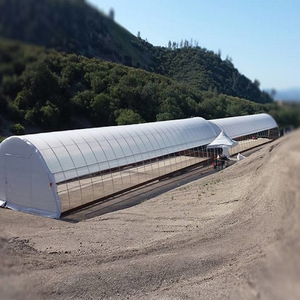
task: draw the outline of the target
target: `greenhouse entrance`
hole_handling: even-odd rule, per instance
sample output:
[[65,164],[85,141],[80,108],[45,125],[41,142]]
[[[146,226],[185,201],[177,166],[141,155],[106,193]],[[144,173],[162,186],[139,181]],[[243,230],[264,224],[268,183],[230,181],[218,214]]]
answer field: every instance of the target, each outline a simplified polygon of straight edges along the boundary
[[[7,163],[6,172],[7,183],[6,188],[6,197],[10,198],[13,203],[18,201],[18,199],[23,197],[28,202],[24,205],[30,205],[31,195],[30,193],[31,189],[31,178],[28,176],[22,176],[22,170],[25,166],[25,168],[30,168],[30,160],[25,157],[17,156],[7,156],[6,159],[6,165]],[[15,176],[16,171],[20,176]],[[22,189],[18,189],[21,185]]]

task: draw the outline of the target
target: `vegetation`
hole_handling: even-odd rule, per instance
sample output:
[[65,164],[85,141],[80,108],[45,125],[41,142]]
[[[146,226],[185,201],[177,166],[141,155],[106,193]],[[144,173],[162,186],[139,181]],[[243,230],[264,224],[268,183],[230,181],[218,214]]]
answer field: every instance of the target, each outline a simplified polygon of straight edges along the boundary
[[182,118],[194,116],[201,116],[207,118],[216,118],[267,111],[264,105],[211,91],[202,92],[187,85],[156,74],[118,64],[95,59],[91,59],[73,54],[68,54],[33,46],[1,40],[1,60],[0,79],[1,77],[0,101],[1,113],[10,119],[25,126],[34,125],[44,130],[53,130],[79,127],[74,120],[85,117],[93,126],[116,125]]
[[198,43],[189,42],[186,40],[179,43],[169,41],[169,47],[155,47],[141,38],[141,33],[136,37],[113,21],[113,17],[109,17],[91,7],[83,0],[0,0],[0,36],[45,46],[69,53],[73,53],[91,58],[95,57],[114,62],[120,63],[160,74],[189,85],[198,90],[215,90],[220,93],[250,100],[260,103],[272,102],[272,98],[266,93],[260,91],[258,81],[252,82],[234,68],[231,59],[222,60],[220,55],[206,49],[199,47]]
[[149,57],[134,46],[134,41],[139,40],[122,27],[115,23],[111,17],[108,17],[87,4],[85,0],[0,0],[0,36],[11,39],[22,41],[55,49],[69,53],[75,53],[79,55],[83,55],[90,58],[97,57],[124,64],[145,68],[150,63]]
[[188,46],[188,47],[172,49],[162,49],[161,52],[165,54],[159,65],[162,70],[161,74],[168,76],[178,81],[187,83],[196,88],[203,90],[214,90],[221,93],[254,101],[260,103],[268,103],[272,102],[272,98],[267,93],[260,91],[258,79],[254,82],[252,82],[243,75],[240,74],[229,59],[222,60],[219,55],[205,49],[200,48],[199,46],[195,47]]
[[[258,81],[252,82],[235,69],[230,59],[222,60],[219,55],[186,41],[179,43],[169,43],[169,48],[155,47],[139,37],[135,37],[108,17],[87,5],[83,0],[0,0],[0,35],[16,40],[0,39],[0,124],[3,135],[28,133],[32,130],[48,131],[96,126],[119,125],[201,116],[208,119],[267,112],[273,115],[279,124],[283,126],[293,124],[298,126],[300,122],[298,108],[282,107],[276,104],[268,94],[260,91]],[[10,128],[9,132],[5,132],[4,128]]]
[[20,124],[15,124],[11,126],[10,130],[13,134],[17,135],[21,135],[25,133],[24,127]]
[[281,133],[284,133],[285,129],[291,129],[296,128],[300,126],[300,105],[296,103],[290,102],[286,102],[276,105],[271,105],[268,109],[269,114],[271,114],[277,122],[278,125]]

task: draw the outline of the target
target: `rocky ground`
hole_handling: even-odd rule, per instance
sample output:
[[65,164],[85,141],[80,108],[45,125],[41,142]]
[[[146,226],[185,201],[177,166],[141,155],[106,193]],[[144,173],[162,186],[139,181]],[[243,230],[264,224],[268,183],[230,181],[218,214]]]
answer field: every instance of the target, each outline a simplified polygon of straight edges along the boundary
[[296,131],[262,148],[245,159],[221,171],[179,187],[135,206],[76,223],[50,219],[0,208],[0,299],[190,299],[300,299],[300,131]]

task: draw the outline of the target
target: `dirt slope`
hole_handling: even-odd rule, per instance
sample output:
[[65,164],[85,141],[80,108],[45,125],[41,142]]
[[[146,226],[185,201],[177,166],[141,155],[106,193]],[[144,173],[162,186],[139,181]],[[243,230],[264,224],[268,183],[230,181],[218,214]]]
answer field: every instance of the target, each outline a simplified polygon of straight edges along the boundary
[[78,223],[71,223],[34,216],[8,210],[0,209],[0,299],[273,299],[300,299],[300,194],[299,190],[300,174],[300,131],[296,131],[269,145],[225,170],[173,190],[136,206]]

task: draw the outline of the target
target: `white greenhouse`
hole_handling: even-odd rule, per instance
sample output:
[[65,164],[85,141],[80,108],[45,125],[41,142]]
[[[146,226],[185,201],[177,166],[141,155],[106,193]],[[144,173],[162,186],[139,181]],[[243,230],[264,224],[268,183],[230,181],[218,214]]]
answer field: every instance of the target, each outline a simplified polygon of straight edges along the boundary
[[229,150],[231,155],[253,148],[277,138],[279,133],[277,124],[275,120],[269,115],[265,113],[260,113],[262,114],[240,116],[236,117],[232,117],[210,120],[209,121],[213,126],[215,130],[218,134],[222,131],[226,134],[231,138],[239,142],[238,145]]
[[[118,126],[44,133],[9,137],[0,144],[0,204],[13,209],[59,219],[62,212],[68,212],[156,180],[173,173],[209,162],[211,158],[205,146],[215,139],[222,130],[232,138],[247,137],[251,134],[275,130],[277,125],[273,118],[266,114],[207,121],[199,117],[188,119],[122,126]],[[271,138],[269,135],[263,138]]]
[[221,130],[225,132],[229,137],[234,138],[239,138],[251,135],[252,134],[257,134],[263,136],[267,135],[261,133],[263,132],[273,130],[275,131],[272,134],[278,135],[277,128],[278,126],[275,120],[269,115],[265,113],[260,113],[262,114],[232,117],[211,120],[207,121],[215,125],[214,128],[219,134]]

